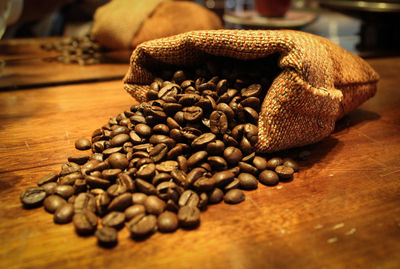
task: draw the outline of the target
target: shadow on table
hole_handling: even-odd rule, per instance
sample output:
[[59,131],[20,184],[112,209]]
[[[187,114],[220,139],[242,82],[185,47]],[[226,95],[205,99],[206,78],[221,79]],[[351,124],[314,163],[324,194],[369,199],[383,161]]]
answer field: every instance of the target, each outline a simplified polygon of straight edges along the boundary
[[366,123],[372,121],[378,120],[382,117],[380,115],[374,112],[362,109],[356,109],[348,114],[338,121],[336,122],[335,129],[332,134],[335,134],[346,131],[350,128],[357,125],[361,125],[361,126]]

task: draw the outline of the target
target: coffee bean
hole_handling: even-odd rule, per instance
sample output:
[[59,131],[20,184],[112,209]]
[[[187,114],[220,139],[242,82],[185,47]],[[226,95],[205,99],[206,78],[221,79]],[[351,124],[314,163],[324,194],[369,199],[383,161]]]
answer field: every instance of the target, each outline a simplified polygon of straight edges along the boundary
[[[51,195],[44,199],[43,204],[45,208],[48,212],[53,213],[61,206],[67,203],[66,200],[61,197],[57,195]],[[43,191],[41,195],[43,195],[44,191]]]
[[90,140],[89,140],[86,138],[79,138],[79,139],[75,141],[75,145],[76,149],[81,150],[87,150],[91,148],[91,144]]
[[86,193],[81,193],[79,194],[78,194],[74,202],[74,211],[75,213],[79,213],[83,211],[88,210],[92,212],[95,212],[96,210],[96,202],[94,196],[90,194]]
[[132,194],[130,193],[124,193],[114,198],[110,203],[107,208],[108,211],[123,211],[132,204]]
[[153,144],[159,144],[163,143],[167,145],[169,149],[174,147],[176,143],[174,139],[165,135],[154,134],[156,135],[151,135],[150,139],[149,137],[149,142]]
[[77,156],[72,156],[68,157],[68,162],[71,162],[81,165],[85,164],[89,159],[91,157],[88,155],[75,155]]
[[225,159],[219,156],[211,156],[207,158],[207,162],[209,163],[212,168],[212,169],[220,171],[221,170],[226,170],[228,167],[228,165]]
[[226,192],[232,189],[236,189],[240,187],[240,181],[236,178],[234,178],[231,182],[224,187],[223,190]]
[[161,214],[164,210],[166,205],[165,206],[165,202],[154,195],[151,195],[145,200],[144,205],[146,209],[147,213],[157,215]]
[[125,169],[127,166],[128,168],[129,163],[127,159],[125,154],[119,153],[113,153],[107,159],[112,168],[117,169]]
[[224,194],[221,189],[218,188],[214,188],[210,193],[208,197],[208,199],[209,203],[214,204],[221,202],[223,200]]
[[126,220],[130,220],[136,216],[141,214],[145,214],[146,213],[146,209],[144,205],[142,204],[135,204],[126,208],[124,212]]
[[274,157],[270,159],[269,159],[267,163],[267,168],[270,169],[274,170],[277,166],[279,166],[283,164],[283,159],[282,159],[278,157]]
[[291,167],[289,167],[281,165],[275,168],[275,172],[276,172],[280,179],[284,180],[288,180],[292,179],[294,173],[294,169]]
[[92,188],[100,188],[104,189],[108,188],[111,184],[112,183],[108,180],[93,176],[86,176],[85,178],[87,185],[88,185]]
[[141,166],[140,167],[138,170],[136,174],[137,177],[144,179],[151,179],[155,175],[156,169],[156,165],[153,163],[149,163]]
[[59,185],[55,182],[50,182],[48,183],[47,183],[43,185],[41,185],[41,189],[42,187],[45,191],[47,196],[48,196],[52,194],[54,194],[55,190],[55,188]]
[[53,172],[54,173],[52,173],[45,175],[39,179],[38,184],[37,182],[38,186],[41,186],[47,183],[52,182],[56,182],[58,178],[58,174]]
[[257,178],[253,175],[249,173],[241,173],[238,175],[238,179],[240,183],[240,186],[242,189],[249,190],[257,189],[258,185],[258,183]]
[[148,196],[149,195],[147,195],[143,193],[137,192],[138,193],[133,193],[132,196],[132,200],[133,204],[141,204],[143,205]]
[[73,205],[69,203],[66,203],[57,208],[57,209],[54,214],[54,222],[57,223],[62,224],[71,222],[74,214],[74,209]]
[[135,183],[129,175],[128,173],[120,173],[118,176],[117,180],[117,184],[125,187],[127,192],[131,192],[135,191]]
[[172,212],[169,211],[165,211],[158,216],[157,221],[158,230],[161,232],[168,233],[166,232],[171,232],[175,231],[178,227],[178,218],[176,214]]
[[171,172],[176,169],[178,169],[178,163],[177,161],[169,160],[167,161],[165,161],[158,164],[156,164],[156,170],[160,172],[170,173]]
[[212,133],[205,133],[199,136],[195,139],[193,141],[191,145],[193,146],[191,147],[199,148],[205,146],[209,143],[214,141],[216,139],[216,135]]
[[105,247],[111,247],[116,245],[118,241],[118,233],[116,229],[109,227],[102,227],[95,232],[95,235],[98,241],[98,244]]
[[250,97],[256,97],[261,93],[262,87],[260,84],[253,84],[247,87],[248,88],[243,88],[241,91],[241,96],[245,98]]
[[187,161],[187,165],[190,167],[193,167],[202,162],[206,159],[208,154],[207,151],[198,151],[190,156]]
[[278,184],[279,180],[278,174],[273,171],[269,170],[264,170],[264,171],[260,173],[259,177],[259,181],[263,184],[268,186],[272,186]]
[[139,237],[147,235],[151,233],[156,232],[155,231],[157,227],[157,218],[153,215],[146,215],[142,214],[137,216],[130,220],[127,226],[130,231],[132,236],[134,237],[138,236]]
[[184,156],[181,155],[177,157],[178,168],[182,171],[186,173],[188,171],[188,167],[187,160]]
[[73,222],[75,229],[76,232],[80,235],[88,235],[93,234],[97,227],[97,216],[92,212],[87,210],[81,211],[83,212],[78,213],[73,216]]
[[154,162],[158,162],[162,160],[167,154],[168,150],[168,146],[166,144],[160,143],[162,144],[157,144],[149,153],[150,158],[152,158]]
[[284,166],[293,168],[294,171],[297,172],[299,168],[299,166],[297,162],[290,158],[286,158],[283,160],[283,164]]
[[107,194],[114,198],[126,192],[127,190],[125,185],[117,184],[112,184],[107,190]]
[[65,199],[67,199],[72,196],[75,192],[75,188],[69,185],[57,185],[54,190],[54,194],[56,194],[60,196]]
[[135,132],[139,135],[143,137],[148,137],[150,136],[152,132],[151,127],[145,124],[141,123],[140,123],[136,125],[134,131],[135,129]]
[[107,214],[107,215],[103,217],[102,221],[102,225],[104,226],[113,228],[118,230],[123,228],[125,220],[125,214],[121,212],[114,211]]
[[223,154],[226,161],[231,165],[236,165],[242,158],[242,153],[240,149],[230,146],[225,149]]
[[237,189],[231,189],[224,195],[224,199],[225,203],[232,204],[236,204],[241,202],[245,200],[245,196],[243,192],[241,190]]
[[213,111],[210,116],[210,129],[212,133],[217,134],[223,134],[227,131],[228,125],[228,120],[224,112],[220,111]]
[[186,206],[193,207],[197,207],[199,203],[200,199],[198,195],[198,194],[191,190],[185,190],[181,195],[179,199],[178,204],[181,207]]
[[68,163],[64,163],[61,167],[61,170],[60,175],[63,176],[77,172],[79,172],[81,169],[79,165],[75,163],[70,162],[66,162]]
[[139,192],[143,192],[145,194],[150,195],[154,195],[157,193],[156,189],[153,185],[146,181],[138,178],[138,179],[135,180],[135,186]]
[[107,209],[108,206],[111,201],[111,197],[110,196],[107,192],[102,192],[104,193],[101,193],[95,197],[95,201],[96,211],[99,216],[103,216],[106,213]]
[[240,169],[240,172],[249,173],[256,175],[258,172],[257,168],[247,163],[243,162],[239,162],[238,165]]
[[253,164],[258,170],[262,171],[268,168],[267,161],[265,158],[259,156],[255,156],[252,162]]
[[[112,147],[120,146],[124,144],[126,142],[130,140],[130,136],[128,134],[122,133],[123,134],[119,134],[113,137],[110,142]],[[104,151],[103,152],[104,154]]]
[[121,169],[106,169],[101,172],[102,177],[109,180],[113,180],[117,178],[118,175],[122,172]]
[[186,206],[184,206],[180,208],[178,212],[178,216],[179,224],[183,227],[189,228],[193,228],[199,225],[200,221],[200,210],[196,207]]
[[216,140],[207,144],[207,152],[211,155],[222,155],[224,151],[225,147],[225,144],[220,140]]
[[41,205],[44,200],[45,200],[46,196],[46,191],[44,188],[40,187],[37,187],[33,188],[29,188],[22,192],[20,196],[20,199],[24,206],[29,208],[30,207],[35,207]]

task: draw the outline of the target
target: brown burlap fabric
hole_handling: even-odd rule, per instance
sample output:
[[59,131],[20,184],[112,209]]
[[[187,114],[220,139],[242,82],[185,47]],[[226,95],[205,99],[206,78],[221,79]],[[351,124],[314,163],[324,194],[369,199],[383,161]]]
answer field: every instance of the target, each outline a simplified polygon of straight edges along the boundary
[[302,32],[286,30],[266,31],[223,30],[213,31],[194,31],[166,38],[149,41],[141,44],[133,51],[129,69],[124,79],[124,87],[137,100],[142,101],[146,100],[145,93],[149,88],[148,84],[152,82],[155,68],[161,64],[190,65],[204,60],[206,55],[225,56],[243,60],[261,58],[276,53],[280,53],[279,66],[283,70],[273,82],[262,104],[258,125],[259,129],[258,140],[256,147],[259,152],[272,152],[293,147],[301,146],[317,142],[328,136],[334,129],[335,121],[354,109],[375,94],[377,82],[379,78],[377,73],[363,60],[324,38]]

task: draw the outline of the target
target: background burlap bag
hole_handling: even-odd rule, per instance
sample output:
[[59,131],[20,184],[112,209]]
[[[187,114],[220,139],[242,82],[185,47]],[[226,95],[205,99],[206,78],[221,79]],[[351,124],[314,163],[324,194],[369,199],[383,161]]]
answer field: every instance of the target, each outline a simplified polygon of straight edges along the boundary
[[186,1],[156,0],[113,0],[97,9],[94,15],[94,21],[91,33],[94,38],[103,46],[110,49],[125,49],[134,47],[144,41],[173,35],[194,30],[203,30],[218,29],[222,28],[222,23],[218,16],[206,8],[192,2]]
[[152,82],[155,68],[160,64],[189,65],[203,61],[206,55],[225,56],[245,60],[265,57],[274,53],[280,53],[278,64],[282,71],[273,82],[262,104],[258,125],[259,129],[258,140],[256,147],[259,152],[272,152],[293,147],[314,143],[328,136],[334,129],[335,121],[354,109],[375,94],[377,82],[379,78],[377,73],[363,60],[324,38],[302,32],[286,30],[266,31],[223,30],[213,31],[194,31],[166,38],[145,42],[138,46],[132,53],[129,69],[124,79],[124,87],[137,100],[142,101],[146,100],[145,93],[149,88],[148,84]]

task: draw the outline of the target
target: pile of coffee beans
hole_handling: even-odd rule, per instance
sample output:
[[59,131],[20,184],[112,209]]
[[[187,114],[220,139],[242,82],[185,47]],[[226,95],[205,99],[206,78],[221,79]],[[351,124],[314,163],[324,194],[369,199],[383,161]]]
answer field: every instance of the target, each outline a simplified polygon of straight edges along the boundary
[[50,42],[41,44],[41,48],[45,50],[50,51],[54,50],[60,53],[60,55],[56,57],[46,58],[47,61],[55,61],[60,62],[66,64],[74,64],[85,65],[96,64],[100,63],[102,58],[102,54],[105,50],[93,39],[89,35],[81,37],[73,37],[65,38],[55,42]]
[[110,119],[108,123],[93,132],[91,139],[81,138],[75,142],[76,149],[83,151],[92,150],[91,154],[79,154],[70,157],[61,167],[61,171],[43,176],[38,182],[38,187],[29,188],[21,194],[21,200],[25,207],[35,207],[43,204],[47,211],[54,214],[54,222],[59,223],[73,222],[76,232],[80,235],[95,234],[101,246],[114,246],[117,242],[117,231],[126,226],[133,238],[149,236],[156,231],[168,233],[180,228],[194,228],[200,224],[200,212],[209,205],[221,202],[236,204],[245,200],[244,190],[255,190],[259,182],[268,186],[275,186],[281,181],[289,181],[298,169],[298,165],[293,159],[256,154],[254,146],[257,141],[257,125],[261,103],[273,79],[279,72],[274,57],[261,60],[243,61],[221,58],[211,59],[201,67],[180,69],[176,71],[160,71],[146,95],[149,101],[138,104]]

